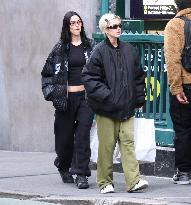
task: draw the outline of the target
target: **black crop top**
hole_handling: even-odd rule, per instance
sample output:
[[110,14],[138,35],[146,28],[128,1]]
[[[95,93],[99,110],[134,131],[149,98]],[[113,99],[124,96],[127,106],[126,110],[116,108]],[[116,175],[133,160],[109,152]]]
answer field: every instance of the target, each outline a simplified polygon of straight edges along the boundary
[[81,44],[77,46],[70,44],[69,58],[68,63],[69,70],[68,74],[69,74],[68,78],[68,82],[69,86],[75,86],[82,85],[81,78],[81,74],[83,67],[84,66],[86,62],[84,52],[83,45]]

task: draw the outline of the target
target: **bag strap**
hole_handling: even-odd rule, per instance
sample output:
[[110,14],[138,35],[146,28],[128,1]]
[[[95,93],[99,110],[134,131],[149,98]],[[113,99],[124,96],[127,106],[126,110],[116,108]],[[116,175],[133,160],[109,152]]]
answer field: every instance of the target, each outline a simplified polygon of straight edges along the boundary
[[178,16],[174,18],[179,18],[185,21],[190,21],[190,19],[188,17],[184,16]]
[[189,17],[183,16],[179,16],[174,18],[179,18],[183,20],[185,23],[184,28],[185,42],[185,48],[187,48],[191,46],[191,19],[187,18]]

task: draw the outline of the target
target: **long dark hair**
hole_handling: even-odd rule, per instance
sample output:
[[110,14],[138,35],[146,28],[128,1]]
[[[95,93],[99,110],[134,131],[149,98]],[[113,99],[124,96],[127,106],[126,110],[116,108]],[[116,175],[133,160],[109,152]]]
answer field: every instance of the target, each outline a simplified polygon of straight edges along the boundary
[[61,34],[61,39],[63,48],[63,52],[67,53],[69,49],[69,45],[72,39],[71,40],[70,25],[70,20],[72,16],[77,15],[80,19],[82,23],[81,31],[80,34],[82,43],[84,47],[88,47],[89,45],[89,43],[86,35],[85,32],[82,19],[79,14],[73,11],[70,11],[66,13],[63,19],[63,22]]

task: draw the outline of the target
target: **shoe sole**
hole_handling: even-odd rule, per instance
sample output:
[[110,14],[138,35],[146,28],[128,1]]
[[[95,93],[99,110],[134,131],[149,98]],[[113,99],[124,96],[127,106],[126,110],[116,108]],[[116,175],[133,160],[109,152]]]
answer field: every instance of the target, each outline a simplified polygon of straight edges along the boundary
[[191,183],[190,181],[174,181],[173,179],[173,183],[176,184],[183,185],[187,185]]
[[108,191],[110,192],[104,192],[106,193],[99,192],[102,194],[115,193],[115,191]]
[[61,176],[63,183],[74,183],[74,179],[63,179]]
[[88,186],[77,186],[79,190],[80,189],[88,189],[89,188],[89,184]]
[[84,184],[79,184],[75,181],[76,186],[77,184],[78,189],[88,189],[89,188],[89,184],[83,185]]
[[64,184],[65,183],[74,183],[74,181],[70,180],[72,181],[68,181],[62,180]]
[[61,178],[64,184],[65,183],[74,183],[74,180],[72,176],[70,179],[68,179],[64,178],[60,173]]
[[128,191],[130,193],[134,192],[143,191],[148,188],[148,184],[144,184],[144,185],[136,189]]

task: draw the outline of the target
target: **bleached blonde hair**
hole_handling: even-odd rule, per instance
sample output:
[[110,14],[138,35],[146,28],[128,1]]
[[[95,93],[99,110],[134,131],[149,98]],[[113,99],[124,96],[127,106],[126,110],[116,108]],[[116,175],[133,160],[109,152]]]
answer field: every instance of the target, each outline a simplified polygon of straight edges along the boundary
[[99,27],[102,33],[105,35],[107,27],[110,26],[111,26],[110,21],[117,18],[118,19],[121,21],[121,18],[118,16],[114,14],[110,13],[107,13],[105,14],[100,18],[99,23]]

